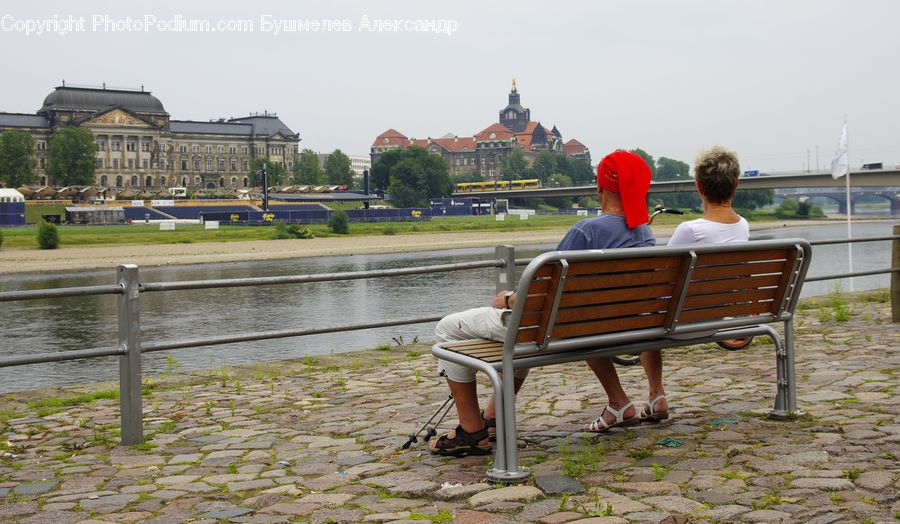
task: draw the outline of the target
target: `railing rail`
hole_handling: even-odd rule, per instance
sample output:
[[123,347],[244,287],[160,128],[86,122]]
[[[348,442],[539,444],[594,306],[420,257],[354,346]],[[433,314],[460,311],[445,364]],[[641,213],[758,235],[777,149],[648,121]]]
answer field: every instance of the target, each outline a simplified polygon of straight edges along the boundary
[[[194,281],[140,283],[138,266],[124,265],[117,267],[117,284],[50,289],[0,292],[0,302],[100,295],[116,295],[118,303],[119,346],[106,347],[0,358],[0,368],[112,356],[118,356],[120,365],[120,408],[122,444],[131,445],[143,442],[141,391],[141,354],[168,350],[322,334],[436,322],[442,316],[430,316],[337,326],[229,334],[218,336],[145,342],[140,339],[140,297],[141,293],[186,290],[311,283],[395,277],[489,268],[495,268],[495,286],[498,291],[514,287],[516,279],[515,267],[527,265],[531,259],[516,259],[514,247],[497,246],[494,259],[477,261],[406,268],[350,272]],[[817,281],[891,273],[891,296],[894,322],[900,322],[900,225],[894,227],[893,235],[847,239],[825,239],[811,242],[812,246],[863,242],[892,241],[892,268],[810,277],[805,281]]]

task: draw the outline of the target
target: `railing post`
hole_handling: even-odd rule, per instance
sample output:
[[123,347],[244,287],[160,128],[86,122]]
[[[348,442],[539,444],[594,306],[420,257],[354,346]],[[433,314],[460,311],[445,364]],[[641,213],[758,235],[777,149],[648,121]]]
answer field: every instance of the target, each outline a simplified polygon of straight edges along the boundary
[[118,325],[119,343],[125,351],[119,358],[120,413],[121,427],[121,443],[125,445],[139,444],[143,442],[142,414],[142,399],[140,321],[140,300],[138,267],[132,263],[118,266],[117,273],[117,284],[123,288],[124,292],[118,296]]
[[496,268],[495,276],[496,292],[507,290],[514,290],[516,286],[515,249],[513,246],[505,245],[495,247],[495,258],[505,260],[504,266]]
[[[900,273],[895,270],[891,274],[891,289],[892,319],[894,323],[900,323]],[[892,243],[892,258],[891,269],[900,267],[900,239],[895,238]],[[900,225],[895,225],[893,229],[893,235],[900,235]]]

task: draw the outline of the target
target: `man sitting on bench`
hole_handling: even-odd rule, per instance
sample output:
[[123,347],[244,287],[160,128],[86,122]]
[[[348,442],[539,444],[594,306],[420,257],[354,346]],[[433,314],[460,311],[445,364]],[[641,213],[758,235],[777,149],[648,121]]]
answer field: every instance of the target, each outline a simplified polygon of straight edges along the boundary
[[[648,219],[646,200],[652,173],[642,158],[635,153],[617,151],[605,157],[598,167],[598,187],[603,215],[579,221],[567,233],[558,246],[557,251],[655,246],[655,238],[647,225]],[[431,443],[431,452],[442,455],[484,455],[490,453],[489,428],[495,426],[495,408],[493,397],[482,414],[479,409],[474,369],[439,359],[438,372],[446,377],[459,417],[459,424],[454,431],[442,436]],[[496,294],[490,306],[472,309],[444,317],[436,326],[436,337],[439,342],[482,338],[503,341],[506,334],[505,319],[515,301],[515,293],[506,291]],[[607,391],[614,414],[622,411],[627,398],[620,384],[611,360],[606,357],[587,362]],[[527,374],[527,369],[514,372],[515,391],[519,390]],[[616,416],[606,427],[614,427],[622,416]],[[631,418],[638,421],[632,405]],[[626,399],[623,403],[616,405],[613,400]]]

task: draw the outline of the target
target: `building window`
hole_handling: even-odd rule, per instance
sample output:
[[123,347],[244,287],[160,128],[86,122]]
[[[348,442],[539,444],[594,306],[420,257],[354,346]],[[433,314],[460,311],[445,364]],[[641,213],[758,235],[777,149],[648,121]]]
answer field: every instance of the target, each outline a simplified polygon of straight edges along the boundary
[[149,169],[149,160],[147,159],[143,159],[142,162],[142,169]]
[[111,143],[111,147],[112,151],[120,151],[121,143],[119,140],[113,140]]
[[212,150],[212,147],[209,145],[207,145],[206,148],[206,154],[211,154]]
[[223,159],[219,159],[221,160],[218,160],[218,171],[220,172],[225,170],[225,162]]
[[160,185],[163,187],[167,186],[166,185],[166,176],[161,176],[160,179]]
[[120,159],[116,158],[112,160],[113,164],[113,169],[119,170],[119,160]]
[[231,171],[237,171],[237,160],[235,159],[231,159],[230,163]]
[[98,158],[97,161],[97,168],[99,169],[103,169],[104,165],[104,159],[100,158]]
[[180,153],[185,154],[187,153],[187,146],[185,145],[181,145],[180,148]]
[[192,151],[194,154],[198,154],[199,152],[199,146],[197,145],[193,145],[192,147]]
[[220,154],[224,153],[224,146],[222,145],[218,145],[217,148],[217,153]]
[[151,176],[147,176],[145,179],[145,188],[149,188],[152,187],[153,183],[152,184],[153,181]]
[[289,170],[293,168],[293,163],[292,161],[288,161],[287,163],[287,167]]
[[97,140],[97,147],[98,151],[105,151],[106,147],[106,141],[104,140]]
[[207,159],[206,162],[206,171],[208,172],[212,171],[212,161],[209,159]]
[[248,171],[249,164],[248,166],[248,162],[246,159],[242,161],[242,171],[247,172],[245,171]]
[[38,165],[41,170],[45,169],[45,164],[46,160],[44,157],[40,157],[38,160]]
[[[102,186],[106,186],[108,183],[108,179],[106,175],[104,175],[100,177],[100,185]],[[121,177],[119,177],[119,182],[121,182]]]
[[117,176],[115,180],[116,184],[116,187],[122,187],[122,176]]
[[242,146],[241,150],[243,155],[249,154],[248,153],[248,147],[246,146]]
[[46,142],[42,140],[37,142],[37,149],[40,151],[46,150]]
[[133,170],[134,168],[134,159],[128,159],[127,162],[128,168],[129,170]]
[[201,183],[202,180],[200,176],[195,176],[194,179],[194,183],[195,187],[199,187],[201,184]]
[[127,147],[127,151],[132,152],[136,151],[137,150],[136,143],[133,141],[128,141],[126,147]]
[[232,188],[236,188],[237,186],[237,177],[231,177],[231,186]]
[[220,188],[224,188],[225,186],[225,181],[224,177],[220,177],[219,182],[219,186]]
[[146,141],[142,141],[144,142],[141,142],[141,151],[145,152],[149,152],[150,150],[150,142]]
[[133,187],[137,187],[138,185],[138,180],[137,176],[132,176],[130,180],[130,186]]
[[242,187],[244,188],[248,188],[249,182],[248,177],[243,177],[242,182]]
[[195,159],[193,162],[193,170],[195,171],[199,171],[200,169],[200,161],[199,159]]
[[229,149],[229,154],[233,155],[236,154],[237,148],[234,146],[230,146]]
[[181,163],[181,170],[183,171],[187,171],[188,169],[188,161],[186,160],[182,160]]
[[457,157],[455,160],[455,165],[457,166],[461,165],[460,158]]
[[182,177],[181,182],[181,186],[183,187],[187,187],[188,183],[188,177],[184,176],[186,177]]

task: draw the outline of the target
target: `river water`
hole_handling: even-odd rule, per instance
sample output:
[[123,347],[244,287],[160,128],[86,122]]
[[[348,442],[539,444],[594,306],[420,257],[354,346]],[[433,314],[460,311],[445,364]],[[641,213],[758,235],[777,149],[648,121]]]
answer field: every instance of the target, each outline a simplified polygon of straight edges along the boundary
[[[212,336],[228,333],[290,329],[306,329],[438,315],[487,304],[493,295],[493,268],[458,272],[353,281],[223,289],[147,293],[141,296],[142,341],[153,341]],[[0,356],[5,356],[113,346],[117,344],[116,300],[114,295],[0,303]],[[145,373],[163,372],[170,355],[183,371],[357,350],[403,341],[433,340],[433,323],[267,341],[177,350],[143,355]],[[215,279],[358,271],[419,266],[490,259],[494,249],[477,248],[414,253],[349,256],[143,268],[140,272],[142,282]],[[117,359],[111,357],[0,369],[0,392],[111,380],[118,377]],[[115,284],[115,269],[109,269],[72,273],[0,275],[0,291]],[[846,225],[783,228],[752,233],[752,239],[801,237],[809,239],[846,238]],[[848,272],[847,245],[815,247],[810,276]],[[872,242],[853,245],[854,271],[890,267],[890,242]],[[855,223],[853,237],[891,235],[892,221]],[[889,275],[854,278],[854,290],[889,287]],[[836,284],[836,280],[805,284],[803,296],[826,295]],[[517,248],[517,258],[530,257],[556,246]],[[847,291],[849,282],[839,283]]]

